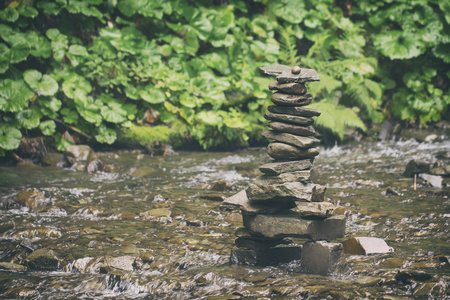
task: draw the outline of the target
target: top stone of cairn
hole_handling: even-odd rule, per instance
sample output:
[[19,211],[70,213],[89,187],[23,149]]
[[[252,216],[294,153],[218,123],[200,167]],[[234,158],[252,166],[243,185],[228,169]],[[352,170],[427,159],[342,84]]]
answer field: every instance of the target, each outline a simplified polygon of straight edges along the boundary
[[319,77],[316,71],[312,69],[307,69],[301,68],[297,66],[291,67],[284,65],[275,64],[270,66],[265,67],[261,67],[259,70],[262,76],[275,76],[278,82],[283,83],[292,83],[290,82],[302,83],[310,81],[320,81]]

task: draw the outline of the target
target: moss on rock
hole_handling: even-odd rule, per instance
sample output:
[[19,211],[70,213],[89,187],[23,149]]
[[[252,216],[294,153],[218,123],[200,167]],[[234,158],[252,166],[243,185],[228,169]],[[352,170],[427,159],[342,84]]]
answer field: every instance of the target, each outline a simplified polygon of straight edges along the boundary
[[186,133],[188,130],[186,126],[180,122],[174,122],[169,126],[159,125],[151,127],[131,125],[131,127],[123,127],[118,130],[118,142],[133,145],[139,145],[143,146],[147,145],[151,145],[155,142],[159,142],[164,144],[168,144],[173,147],[178,148],[187,145],[188,141],[186,137]]

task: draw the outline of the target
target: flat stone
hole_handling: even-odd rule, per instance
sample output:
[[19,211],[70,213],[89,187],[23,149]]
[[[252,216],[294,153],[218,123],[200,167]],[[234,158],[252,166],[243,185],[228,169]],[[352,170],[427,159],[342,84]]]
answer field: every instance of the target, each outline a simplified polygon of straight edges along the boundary
[[297,82],[301,83],[309,81],[318,81],[319,79],[318,75],[316,71],[312,69],[305,69],[301,68],[298,74],[292,74],[292,68],[288,66],[284,65],[275,64],[270,66],[260,68],[259,71],[262,76],[276,76],[279,82]]
[[10,270],[12,271],[23,272],[27,271],[27,267],[25,266],[13,263],[5,262],[0,262],[0,269]]
[[305,159],[303,160],[283,162],[278,162],[268,163],[263,165],[259,167],[259,170],[265,174],[272,175],[277,175],[285,173],[292,172],[300,171],[309,169],[312,167],[312,163],[310,159]]
[[295,207],[295,202],[291,201],[289,202],[285,201],[281,201],[277,203],[252,203],[248,200],[246,191],[244,190],[224,200],[221,206],[235,206],[239,208],[243,211],[250,213],[276,213],[288,209]]
[[297,106],[278,106],[270,105],[272,106],[268,106],[268,110],[273,113],[286,115],[291,115],[305,117],[316,117],[321,115],[321,112],[318,110],[311,109],[303,107]]
[[106,257],[105,259],[105,263],[110,267],[116,269],[127,271],[133,271],[134,269],[134,262],[135,264],[136,257],[127,255],[126,256],[114,257]]
[[286,94],[277,92],[273,94],[272,93],[271,100],[272,102],[277,105],[282,106],[304,106],[308,105],[312,102],[312,98],[311,94],[307,93],[303,95],[298,95]]
[[301,258],[301,265],[302,271],[309,273],[315,274],[326,275],[334,273],[342,264],[343,250],[342,244],[338,243],[330,243],[323,241],[319,241],[317,242],[308,242],[303,245],[302,253]]
[[275,122],[270,122],[266,125],[273,129],[280,132],[290,133],[295,135],[302,136],[311,136],[315,134],[315,130],[311,127],[307,127],[291,124],[280,122]]
[[325,201],[321,202],[297,202],[297,205],[294,211],[298,212],[302,215],[306,217],[311,217],[324,219],[330,217],[333,213],[333,212],[336,207],[335,205],[330,202],[326,202]]
[[284,92],[290,94],[301,95],[307,92],[307,90],[304,84],[300,83],[280,83],[277,81],[272,81],[269,86],[269,90],[274,90]]
[[275,142],[268,144],[267,151],[270,156],[275,159],[286,160],[298,160],[302,159],[315,157],[319,154],[319,150],[316,148],[302,149],[288,144]]
[[281,184],[287,182],[308,181],[310,178],[311,174],[311,170],[303,170],[305,171],[300,171],[283,173],[278,175],[264,175],[257,177],[255,183],[260,185]]
[[292,243],[292,240],[287,238],[278,238],[274,239],[263,237],[258,237],[249,235],[247,236],[238,237],[235,241],[236,246],[239,248],[245,248],[251,250],[258,250],[270,248],[280,245],[284,245]]
[[278,265],[284,263],[288,263],[296,260],[300,260],[302,250],[301,246],[287,246],[285,247],[281,247],[271,248],[260,250],[253,250],[237,249],[231,251],[230,260],[231,265],[257,266],[273,266]]
[[285,65],[275,64],[273,65],[259,68],[260,75],[265,76],[277,76],[284,72],[291,72],[291,67]]
[[248,199],[252,202],[281,202],[304,201],[312,201],[313,198],[319,199],[321,195],[312,195],[315,193],[324,194],[325,190],[322,186],[311,183],[297,182],[287,182],[282,184],[266,185],[250,184],[246,191]]
[[348,239],[343,242],[344,250],[345,254],[363,255],[380,254],[393,253],[393,248],[388,246],[386,242],[382,239],[373,237],[353,237]]
[[302,137],[287,133],[281,133],[274,131],[268,130],[264,130],[262,133],[263,136],[269,139],[275,140],[284,143],[290,144],[296,146],[300,148],[311,148],[316,146],[320,144],[320,140],[310,137]]
[[301,125],[306,126],[312,125],[314,122],[314,120],[308,117],[303,117],[299,116],[289,115],[277,113],[267,113],[263,116],[268,120],[285,122],[286,123]]
[[247,214],[243,214],[243,223],[246,229],[252,234],[271,238],[284,237],[288,237],[307,238],[315,241],[320,240],[332,240],[343,237],[345,233],[345,225],[346,221],[344,216],[333,216],[322,220],[318,219],[307,219],[297,212],[290,211],[282,214],[272,215],[267,215],[259,214],[255,215]]
[[427,182],[433,187],[441,188],[443,179],[441,176],[432,175],[423,173],[422,173],[418,176]]
[[28,255],[26,259],[28,267],[33,271],[55,271],[59,268],[60,262],[58,258],[53,250],[45,249],[38,249]]

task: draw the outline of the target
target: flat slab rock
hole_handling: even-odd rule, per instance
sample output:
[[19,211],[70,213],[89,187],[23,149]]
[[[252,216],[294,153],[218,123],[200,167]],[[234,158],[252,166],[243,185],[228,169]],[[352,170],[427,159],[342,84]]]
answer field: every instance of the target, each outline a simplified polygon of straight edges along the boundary
[[293,161],[268,163],[263,165],[259,167],[259,170],[265,174],[272,175],[278,175],[283,173],[300,171],[309,169],[312,167],[312,163],[310,159],[305,159],[303,160]]
[[292,134],[286,133],[282,133],[270,130],[264,130],[262,133],[263,136],[269,139],[275,140],[284,143],[290,144],[296,146],[300,148],[312,148],[318,146],[320,142],[318,139],[310,137],[297,136]]
[[268,106],[268,108],[269,112],[286,115],[300,116],[305,117],[316,117],[321,115],[321,112],[317,110],[307,108],[298,106],[278,106],[270,105],[272,106]]
[[394,249],[388,246],[386,242],[382,239],[374,237],[353,237],[348,239],[343,242],[344,252],[348,254],[360,255],[364,255],[381,254],[393,253]]
[[300,95],[304,94],[308,91],[307,90],[304,84],[300,83],[280,83],[277,81],[272,81],[269,86],[269,90],[274,90],[284,92],[289,94],[293,94]]
[[258,250],[271,248],[280,245],[286,245],[292,243],[292,240],[288,238],[280,238],[272,239],[263,237],[259,237],[248,235],[249,236],[244,236],[238,237],[235,241],[235,245],[239,248],[245,248],[251,250]]
[[291,262],[295,260],[300,260],[302,250],[301,246],[288,246],[286,247],[280,247],[257,250],[237,249],[231,251],[230,260],[231,265],[257,266],[272,266]]
[[342,267],[343,257],[343,248],[342,244],[338,243],[330,243],[323,241],[319,241],[317,242],[309,242],[304,244],[303,246],[301,258],[301,268],[303,272],[314,274],[326,275],[334,273]]
[[302,68],[298,74],[294,74],[291,67],[284,65],[275,64],[270,66],[260,68],[259,71],[262,76],[276,76],[278,82],[283,83],[294,82],[303,83],[309,81],[320,81],[319,77],[316,71],[312,69],[304,69]]
[[267,148],[267,152],[269,156],[275,159],[282,160],[299,160],[308,158],[312,158],[320,154],[318,148],[313,148],[303,149],[298,147],[283,143],[274,142],[269,144]]
[[247,196],[249,200],[253,204],[267,202],[282,202],[305,201],[314,201],[318,202],[323,201],[326,187],[317,184],[301,182],[287,182],[282,184],[266,185],[250,184],[246,191]]
[[310,239],[314,241],[321,240],[326,240],[328,241],[344,237],[345,231],[345,216],[333,216],[322,220],[314,219],[306,219],[299,213],[290,211],[283,214],[272,215],[260,214],[255,215],[247,214],[243,214],[243,219],[244,227],[252,234],[271,238],[282,237],[294,237]]
[[222,202],[221,206],[233,206],[237,207],[243,211],[250,213],[276,213],[288,209],[292,208],[296,206],[294,201],[282,201],[275,203],[253,203],[248,200],[247,194],[245,190],[244,190],[226,199]]
[[278,175],[264,175],[257,177],[255,183],[259,185],[265,185],[280,184],[288,182],[292,182],[307,181],[310,179],[311,174],[311,170],[305,170],[301,171],[283,173]]
[[297,95],[281,93],[277,92],[277,93],[272,94],[271,99],[272,102],[277,105],[282,106],[304,106],[309,105],[312,101],[312,95],[308,93],[307,93],[303,95]]
[[272,121],[267,124],[269,127],[277,131],[282,132],[293,134],[299,136],[312,136],[316,133],[313,127],[308,127],[292,124],[281,122],[276,121]]
[[336,207],[333,203],[329,202],[323,202],[325,201],[321,202],[297,202],[297,206],[293,210],[300,213],[302,215],[306,217],[310,217],[319,218],[323,219],[332,216],[333,212],[334,211]]

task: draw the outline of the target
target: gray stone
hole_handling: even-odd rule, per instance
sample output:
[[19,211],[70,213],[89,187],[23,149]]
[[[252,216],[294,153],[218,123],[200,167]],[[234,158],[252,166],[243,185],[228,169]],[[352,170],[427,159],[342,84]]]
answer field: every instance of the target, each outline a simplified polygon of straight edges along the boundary
[[302,250],[301,246],[288,246],[286,247],[281,247],[271,248],[260,250],[251,250],[239,249],[231,251],[230,259],[230,263],[234,265],[257,266],[272,266],[291,262],[295,260],[300,260]]
[[42,164],[44,165],[56,167],[60,163],[63,161],[63,154],[59,153],[55,153],[49,152],[44,155],[42,159]]
[[282,201],[275,203],[252,203],[248,200],[246,191],[244,190],[224,200],[221,206],[226,207],[235,206],[246,212],[251,213],[274,213],[295,207],[295,203],[292,201],[288,202]]
[[450,165],[446,165],[448,166],[437,167],[430,170],[430,173],[433,175],[446,176],[450,176]]
[[422,161],[410,160],[407,165],[403,174],[403,176],[408,177],[414,177],[414,174],[423,173],[428,173],[430,169],[430,164],[427,163]]
[[285,162],[278,162],[268,163],[263,165],[259,167],[259,170],[265,174],[272,175],[277,175],[285,173],[292,172],[300,171],[310,169],[312,166],[312,162],[308,159],[304,159],[306,160],[291,161]]
[[282,106],[304,106],[308,105],[312,102],[312,98],[311,94],[307,93],[303,95],[298,95],[286,94],[277,92],[273,94],[272,93],[271,100],[272,102],[277,105]]
[[297,82],[301,83],[309,81],[319,81],[318,75],[316,71],[312,69],[305,69],[301,68],[299,74],[294,74],[291,67],[284,65],[275,64],[270,66],[260,68],[259,71],[262,76],[276,76],[278,82]]
[[336,207],[335,205],[330,202],[326,202],[322,201],[324,202],[297,202],[297,207],[293,210],[302,214],[303,216],[308,217],[320,218],[322,219],[330,217],[333,213],[333,212]]
[[19,272],[23,272],[27,271],[27,267],[25,266],[13,263],[4,262],[0,262],[0,269],[1,269],[9,270]]
[[307,127],[291,124],[280,122],[270,122],[266,125],[277,131],[282,132],[289,133],[300,136],[311,136],[315,134],[315,130],[311,127]]
[[427,281],[432,279],[431,275],[423,271],[419,270],[411,270],[405,269],[407,270],[402,270],[397,273],[395,277],[396,280],[400,282],[406,283],[410,283],[412,281],[410,280],[421,281]]
[[274,90],[281,91],[286,93],[291,94],[301,95],[307,92],[307,90],[304,84],[300,83],[280,83],[277,81],[272,81],[269,86],[269,90]]
[[315,157],[319,154],[319,150],[316,148],[302,149],[288,144],[275,142],[268,144],[267,151],[270,156],[275,159],[286,160],[296,160]]
[[127,271],[132,271],[135,269],[134,266],[136,259],[136,257],[126,255],[128,256],[112,257],[106,257],[105,259],[105,263],[106,263],[108,267],[115,269]]
[[324,196],[316,195],[313,196],[314,193],[318,193],[323,195],[325,191],[324,187],[310,183],[298,182],[288,182],[280,184],[266,185],[250,184],[246,191],[248,199],[254,204],[254,202],[281,202],[304,201],[312,201],[313,198],[319,199]]
[[307,219],[297,212],[290,211],[282,214],[272,215],[267,215],[259,214],[255,215],[247,214],[243,214],[243,222],[246,229],[252,234],[271,238],[284,237],[290,237],[307,238],[315,241],[320,240],[332,240],[343,237],[345,233],[345,216],[333,216],[322,220],[320,219]]
[[54,271],[58,270],[60,263],[58,258],[53,250],[45,249],[38,249],[33,252],[26,257],[27,264],[32,271]]
[[277,175],[264,175],[260,176],[256,179],[255,183],[260,185],[281,184],[287,182],[308,181],[310,178],[311,174],[311,170],[303,170],[305,171],[300,171],[284,173]]
[[393,253],[393,248],[388,246],[386,242],[382,239],[373,237],[353,237],[348,239],[343,242],[344,251],[346,254],[363,255],[380,254]]
[[342,244],[338,243],[330,243],[323,241],[319,241],[317,242],[309,242],[304,244],[303,246],[301,258],[301,267],[304,272],[315,274],[326,275],[331,274],[338,270],[342,266],[343,249]]
[[89,146],[85,145],[71,145],[66,147],[66,150],[64,155],[68,162],[72,165],[76,163],[83,163],[87,164],[91,161],[96,159],[97,158],[95,154]]
[[23,191],[19,192],[16,199],[17,199],[17,203],[18,203],[29,208],[30,210],[31,211],[36,212],[40,212],[44,210],[47,206],[51,204],[51,199],[45,197],[45,195],[41,192],[37,190],[26,190],[28,191]]
[[427,182],[433,187],[442,188],[442,184],[443,178],[440,176],[433,175],[421,173],[419,176],[421,178]]
[[271,248],[279,245],[288,244],[292,243],[292,240],[287,238],[278,238],[274,239],[262,237],[247,235],[248,236],[244,236],[238,237],[235,241],[235,243],[238,248],[245,248],[251,250],[257,250]]
[[310,118],[306,117],[282,114],[278,113],[267,113],[263,116],[268,120],[279,121],[287,123],[300,125],[307,126],[314,124],[314,120]]
[[275,140],[281,142],[289,144],[296,146],[300,148],[311,148],[316,146],[319,145],[320,141],[318,139],[310,137],[302,137],[287,133],[281,133],[269,130],[264,130],[262,133],[263,136],[269,139]]
[[317,110],[307,108],[298,106],[278,106],[270,105],[272,106],[268,106],[268,111],[277,114],[298,116],[305,117],[311,117],[320,116],[321,112]]
[[284,72],[291,72],[292,68],[288,66],[284,65],[275,64],[273,65],[259,68],[259,71],[262,76],[277,76]]

